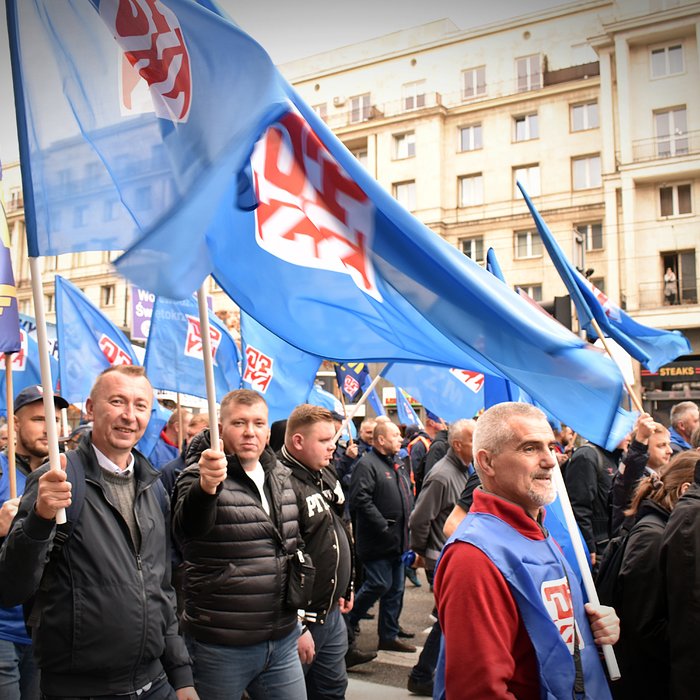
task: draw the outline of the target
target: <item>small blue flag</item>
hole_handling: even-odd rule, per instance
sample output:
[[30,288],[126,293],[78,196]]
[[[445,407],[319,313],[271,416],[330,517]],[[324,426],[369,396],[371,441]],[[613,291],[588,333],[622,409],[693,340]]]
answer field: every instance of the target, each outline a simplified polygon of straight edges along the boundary
[[255,390],[263,395],[268,405],[270,422],[286,419],[296,406],[305,402],[314,383],[322,359],[298,349],[290,345],[273,334],[247,314],[241,310],[241,333],[244,364],[242,375],[242,386]]
[[363,393],[365,386],[368,386],[367,380],[371,381],[367,364],[363,362],[348,362],[344,363],[336,363],[334,369],[335,369],[338,386],[345,396],[347,401],[352,403],[359,399]]
[[396,385],[396,407],[399,423],[406,425],[416,425],[422,428],[423,425],[410,403],[406,392],[400,387]]
[[[206,388],[203,359],[202,340],[198,304],[193,296],[181,301],[174,301],[161,297],[157,297],[153,308],[144,364],[148,376],[153,386],[160,389],[206,398]],[[235,341],[214,313],[208,310],[210,343],[213,358],[216,399],[219,403],[227,392],[240,387],[239,355]]]
[[[375,412],[377,416],[385,416],[386,412],[382,403],[377,393],[376,389],[372,389],[367,398],[367,401]],[[363,380],[362,393],[366,392],[371,384],[372,383],[372,379],[368,371]]]
[[114,365],[129,364],[140,365],[138,359],[129,341],[122,331],[97,309],[81,291],[65,278],[56,275],[55,280],[56,312],[59,355],[60,393],[70,403],[80,403],[86,401],[96,377],[105,369]]

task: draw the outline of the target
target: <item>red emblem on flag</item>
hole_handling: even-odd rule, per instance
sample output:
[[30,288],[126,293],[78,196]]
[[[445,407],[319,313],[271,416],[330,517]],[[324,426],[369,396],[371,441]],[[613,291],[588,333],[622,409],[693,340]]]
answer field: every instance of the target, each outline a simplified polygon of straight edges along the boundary
[[186,122],[189,115],[192,96],[192,84],[189,55],[178,19],[173,11],[157,0],[101,0],[100,5],[100,14],[112,32],[123,51],[122,80],[122,106],[127,112],[140,111],[134,100],[143,81],[148,85],[152,107],[158,117],[175,122]]
[[354,397],[359,390],[360,386],[359,382],[353,377],[349,375],[346,375],[343,382],[343,390],[348,397]]
[[111,366],[120,365],[129,365],[133,364],[131,356],[114,341],[106,335],[102,334],[98,342],[101,349]]
[[368,197],[340,166],[303,119],[291,111],[270,127],[257,145],[252,160],[259,206],[256,211],[258,244],[271,254],[294,264],[348,274],[361,290],[379,300],[381,296],[376,286],[373,268],[367,252],[374,229],[374,207]]
[[575,648],[575,634],[578,638],[579,648],[584,648],[584,643],[576,624],[572,599],[569,587],[566,578],[543,582],[541,588],[541,596],[547,610],[569,651],[573,656]]
[[[203,355],[201,328],[200,321],[198,317],[186,315],[188,326],[184,351],[185,355],[196,359],[203,360]],[[212,357],[215,363],[216,353],[222,337],[221,330],[210,324],[209,329],[210,342]]]
[[483,374],[471,371],[452,368],[450,371],[451,374],[468,388],[476,394],[482,389],[484,382],[484,376]]
[[[25,371],[27,364],[27,333],[24,329],[20,329],[20,348],[18,352],[11,354],[11,360],[12,370],[18,372]],[[5,353],[0,353],[0,362],[4,363]]]
[[251,345],[247,345],[245,351],[246,358],[243,382],[249,384],[251,388],[262,393],[266,392],[273,377],[273,368],[274,360]]

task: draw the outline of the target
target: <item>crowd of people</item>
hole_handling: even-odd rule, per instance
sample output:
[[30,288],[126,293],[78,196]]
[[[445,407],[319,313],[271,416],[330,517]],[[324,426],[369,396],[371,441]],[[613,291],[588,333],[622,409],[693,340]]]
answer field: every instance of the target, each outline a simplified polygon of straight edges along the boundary
[[[378,654],[358,648],[357,633],[364,619],[377,628],[377,651],[415,653],[414,634],[400,625],[406,579],[421,585],[415,571],[422,568],[435,600],[435,621],[406,683],[410,693],[437,698],[647,698],[680,700],[697,696],[693,674],[700,655],[698,634],[700,537],[700,421],[697,405],[687,400],[672,407],[669,430],[644,412],[632,433],[612,451],[582,440],[566,426],[555,425],[537,408],[525,403],[503,403],[450,424],[430,413],[424,426],[399,426],[386,417],[363,419],[357,440],[335,442],[344,416],[304,403],[271,428],[263,395],[245,388],[229,392],[220,404],[217,445],[205,415],[176,411],[164,427],[157,447],[148,459],[135,449],[150,420],[154,392],[142,367],[117,366],[100,374],[86,404],[87,423],[72,433],[61,456],[61,470],[50,469],[41,387],[26,388],[14,399],[15,436],[0,433],[0,441],[14,440],[17,497],[11,497],[7,451],[0,453],[0,696],[9,700],[100,698],[104,700],[344,699],[351,667],[371,662]],[[599,605],[588,602],[575,568],[549,532],[550,506],[556,498],[554,467],[560,467],[593,572],[609,575],[615,557],[613,597]],[[614,645],[623,677],[611,683],[599,652],[603,645]],[[68,405],[56,394],[56,408]],[[62,508],[67,522],[56,524]]]

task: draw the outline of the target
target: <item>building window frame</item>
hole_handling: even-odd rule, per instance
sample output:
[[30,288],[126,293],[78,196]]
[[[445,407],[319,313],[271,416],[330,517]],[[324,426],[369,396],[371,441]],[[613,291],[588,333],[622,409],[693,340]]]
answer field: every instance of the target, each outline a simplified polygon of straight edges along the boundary
[[486,65],[481,65],[472,67],[462,70],[462,77],[461,81],[462,87],[462,99],[467,100],[486,95]]
[[416,149],[415,130],[394,134],[392,136],[392,154],[394,160],[403,160],[415,157],[416,153]]
[[541,55],[539,53],[515,58],[516,93],[526,92],[542,88],[542,66]]
[[514,245],[514,259],[519,260],[525,260],[543,257],[543,244],[538,232],[534,229],[526,229],[524,230],[516,230],[513,235]]
[[656,155],[660,158],[664,158],[688,154],[689,146],[687,126],[687,109],[685,105],[674,107],[654,110],[653,114],[656,145]]
[[538,139],[539,137],[539,122],[538,113],[535,111],[527,114],[517,115],[513,117],[513,142],[521,142]]
[[398,182],[392,184],[392,195],[405,209],[411,212],[416,210],[416,180],[406,180]]
[[485,262],[484,245],[484,238],[483,234],[478,236],[474,236],[462,238],[459,240],[459,244],[461,252],[475,262],[481,264]]
[[[673,42],[668,42],[663,45],[652,46],[649,50],[649,71],[651,80],[656,80],[677,75],[682,75],[685,71],[685,49],[683,41],[675,41]],[[658,57],[655,61],[655,56]]]
[[[575,133],[599,128],[600,122],[599,115],[598,100],[590,100],[583,102],[575,103],[570,105],[570,132]],[[579,113],[581,118],[576,118]],[[576,124],[580,121],[580,127]]]
[[579,223],[575,225],[575,231],[581,238],[587,252],[594,251],[604,250],[603,230],[602,221],[594,221],[590,222]]
[[349,119],[350,123],[360,123],[369,120],[371,112],[371,94],[370,92],[353,96],[349,98],[350,104]]
[[513,175],[513,184],[514,198],[522,198],[522,194],[517,186],[517,181],[520,180],[529,196],[532,197],[541,195],[541,172],[539,163],[531,163],[533,164],[522,165],[513,167],[512,171]]
[[404,83],[402,87],[402,105],[404,111],[412,111],[426,107],[426,93],[425,91],[426,79]]
[[483,131],[482,122],[466,125],[458,127],[458,148],[459,152],[467,152],[479,150],[483,149]]
[[572,191],[578,191],[598,188],[602,186],[602,169],[600,153],[572,157],[571,162]]
[[680,217],[693,215],[693,192],[692,183],[688,182],[682,182],[669,185],[663,185],[658,188],[659,196],[659,218],[663,219]]
[[114,284],[106,284],[100,286],[100,303],[101,307],[111,307],[115,305],[116,301],[116,288]]
[[459,176],[458,181],[458,206],[461,208],[466,207],[484,205],[484,197],[483,173],[479,172],[465,175]]
[[529,297],[536,302],[541,302],[543,298],[542,291],[542,283],[529,283],[525,284],[521,284],[516,286],[525,293]]

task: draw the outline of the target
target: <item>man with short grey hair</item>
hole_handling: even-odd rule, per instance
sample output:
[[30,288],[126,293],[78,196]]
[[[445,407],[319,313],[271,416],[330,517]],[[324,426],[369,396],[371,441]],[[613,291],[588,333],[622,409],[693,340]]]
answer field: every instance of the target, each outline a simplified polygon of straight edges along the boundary
[[[556,495],[551,471],[558,465],[553,451],[555,438],[544,414],[532,405],[518,403],[504,403],[491,407],[479,418],[474,433],[474,463],[483,484],[475,491],[471,510],[446,544],[435,574],[435,592],[444,639],[436,676],[434,697],[484,698],[489,697],[584,697],[604,700],[611,697],[595,644],[615,644],[619,635],[619,621],[612,608],[585,604],[575,576],[542,523],[543,507],[553,501]],[[470,650],[465,663],[465,649]]]
[[683,401],[673,406],[670,413],[670,417],[671,427],[669,431],[671,436],[671,448],[674,454],[688,450],[692,448],[691,440],[693,432],[700,426],[700,413],[697,404],[691,401]]
[[[423,560],[428,581],[432,585],[435,567],[446,538],[443,532],[444,523],[466,485],[472,460],[472,438],[476,420],[460,419],[451,424],[448,434],[449,447],[447,453],[428,473],[409,521],[411,548]],[[436,621],[426,641],[417,664],[413,667],[408,679],[408,690],[419,695],[432,696],[433,678],[439,651],[441,632],[439,622]]]

